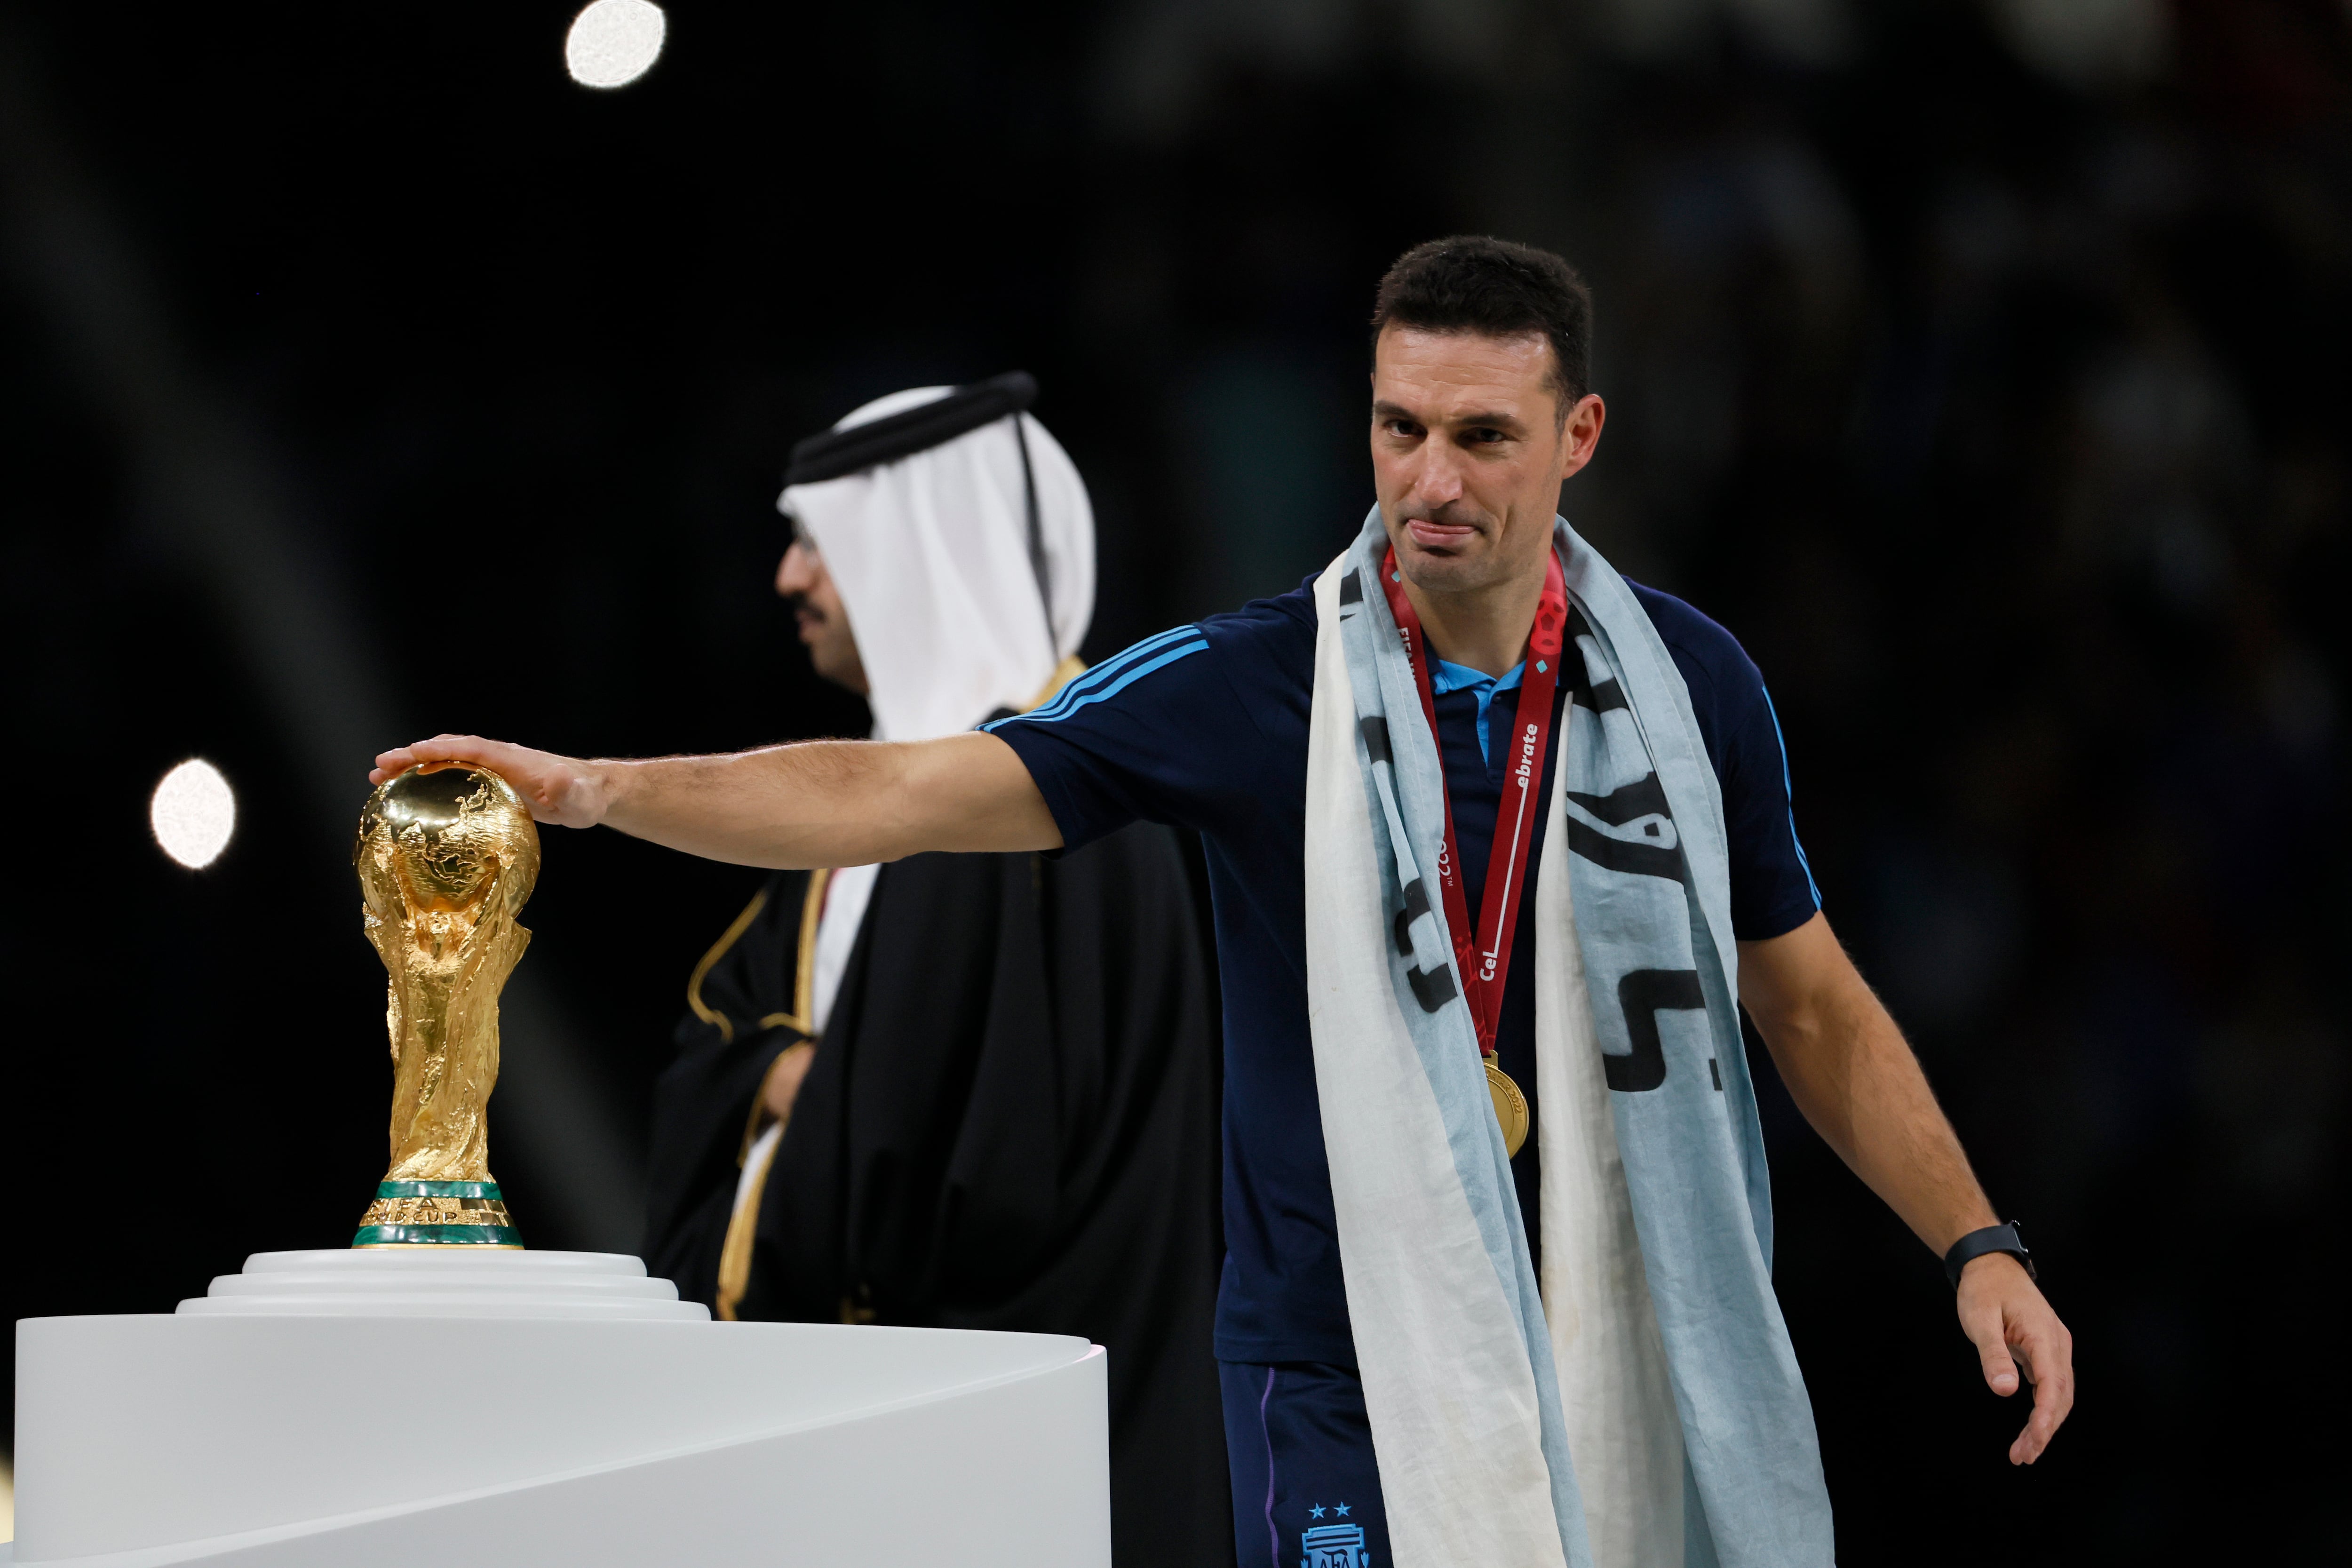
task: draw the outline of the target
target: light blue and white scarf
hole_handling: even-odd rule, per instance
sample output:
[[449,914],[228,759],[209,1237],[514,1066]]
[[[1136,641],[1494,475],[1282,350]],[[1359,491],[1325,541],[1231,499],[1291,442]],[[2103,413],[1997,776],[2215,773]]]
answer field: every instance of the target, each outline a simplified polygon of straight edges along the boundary
[[1307,778],[1306,861],[1310,1023],[1346,1285],[1394,1551],[1399,1564],[1559,1564],[1566,1568],[1818,1568],[1833,1561],[1831,1519],[1810,1406],[1770,1281],[1769,1188],[1753,1092],[1740,1045],[1722,800],[1680,675],[1643,610],[1617,572],[1560,521],[1555,531],[1571,607],[1562,680],[1570,685],[1535,912],[1543,1279],[1538,1281],[1432,875],[1444,828],[1443,770],[1378,573],[1389,544],[1378,509],[1316,585],[1318,623]]

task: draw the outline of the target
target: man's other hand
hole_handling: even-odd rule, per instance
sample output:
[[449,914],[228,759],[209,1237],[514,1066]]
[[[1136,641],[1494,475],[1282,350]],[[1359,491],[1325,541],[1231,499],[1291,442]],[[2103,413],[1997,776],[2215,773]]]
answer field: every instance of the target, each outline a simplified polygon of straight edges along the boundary
[[539,823],[577,827],[593,826],[603,819],[607,805],[601,770],[585,762],[470,735],[446,734],[380,753],[368,779],[376,785],[412,767],[467,763],[485,767],[499,774],[517,791]]
[[2034,1385],[2033,1408],[2025,1426],[2008,1450],[2011,1464],[2032,1464],[2042,1453],[2071,1410],[2075,1392],[2071,1335],[2015,1257],[1995,1252],[1971,1260],[1962,1270],[1957,1303],[1960,1325],[1979,1353],[1986,1382],[1995,1394],[2007,1397],[2018,1391],[2021,1377]]
[[779,1122],[789,1122],[799,1092],[814,1062],[814,1043],[804,1040],[787,1047],[772,1064],[761,1087],[761,1105],[766,1116]]

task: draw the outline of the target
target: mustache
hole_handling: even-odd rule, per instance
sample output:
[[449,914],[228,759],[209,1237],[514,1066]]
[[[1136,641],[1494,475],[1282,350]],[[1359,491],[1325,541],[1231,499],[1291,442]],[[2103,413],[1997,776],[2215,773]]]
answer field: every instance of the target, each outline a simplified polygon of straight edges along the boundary
[[820,608],[813,604],[806,593],[795,592],[782,596],[789,613],[796,617],[806,616],[820,622],[826,618]]

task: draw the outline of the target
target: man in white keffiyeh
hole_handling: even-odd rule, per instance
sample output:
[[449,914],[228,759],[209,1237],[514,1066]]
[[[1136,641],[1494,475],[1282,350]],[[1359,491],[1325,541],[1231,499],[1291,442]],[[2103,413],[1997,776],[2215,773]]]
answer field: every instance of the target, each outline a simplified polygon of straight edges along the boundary
[[[1215,1075],[1206,948],[1179,835],[1146,823],[1070,857],[981,853],[776,873],[689,975],[677,1057],[656,1088],[646,1259],[723,1320],[843,1321],[1081,1334],[1107,1347],[1114,1552],[1130,1568],[1196,1568],[1228,1539],[1216,1371],[1209,1354],[1216,1273]],[[1029,409],[1036,385],[1017,371],[964,386],[916,388],[875,400],[795,447],[779,507],[792,531],[777,576],[818,675],[866,698],[877,740],[929,742],[1045,701],[1075,675],[1094,595],[1093,512],[1075,463]]]

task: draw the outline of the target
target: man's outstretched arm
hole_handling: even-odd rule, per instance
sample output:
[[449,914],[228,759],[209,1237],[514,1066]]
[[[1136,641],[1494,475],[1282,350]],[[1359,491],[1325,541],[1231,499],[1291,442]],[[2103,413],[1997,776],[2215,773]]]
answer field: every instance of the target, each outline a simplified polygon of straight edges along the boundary
[[601,825],[708,858],[774,869],[849,866],[887,861],[925,851],[999,852],[1057,848],[1062,837],[1033,779],[1010,746],[992,735],[971,732],[921,742],[814,742],[730,754],[635,760],[574,759],[473,736],[444,735],[382,753],[369,777],[375,784],[419,763],[471,762],[497,772],[517,789],[541,823],[583,827]]
[[[1740,942],[1740,994],[1801,1111],[1848,1164],[1941,1258],[1964,1234],[2000,1223],[1898,1027],[1853,966],[1822,914],[1777,939]],[[1957,1298],[1961,1328],[1979,1351],[1988,1385],[2005,1397],[2020,1387],[2019,1358],[2024,1361],[2034,1387],[2033,1411],[2009,1452],[2012,1463],[2032,1463],[2040,1456],[2072,1407],[2074,1391],[2071,1336],[2021,1265],[2008,1254],[1988,1254],[1967,1264]]]

